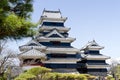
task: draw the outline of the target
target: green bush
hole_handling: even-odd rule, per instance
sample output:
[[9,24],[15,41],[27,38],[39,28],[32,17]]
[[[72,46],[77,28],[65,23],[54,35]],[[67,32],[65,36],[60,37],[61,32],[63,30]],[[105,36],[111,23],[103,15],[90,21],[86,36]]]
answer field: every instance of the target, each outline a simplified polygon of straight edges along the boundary
[[67,76],[66,80],[74,80],[75,79],[75,75],[71,74],[68,74],[68,73],[64,75],[68,75]]
[[86,76],[81,74],[75,74],[74,78],[75,76],[75,80],[88,80]]
[[92,76],[88,74],[78,74],[64,73],[59,73],[51,72],[51,69],[43,67],[34,67],[36,68],[32,68],[23,73],[18,76],[15,80],[32,80],[30,79],[39,80],[92,80],[96,78],[95,76]]
[[31,74],[24,73],[20,74],[17,78],[14,79],[17,80],[24,80],[35,79],[36,76]]
[[0,80],[5,80],[5,78],[4,77],[0,77]]
[[15,77],[15,80],[22,80],[25,79],[23,80],[36,79],[34,78],[38,79],[41,79],[44,74],[51,71],[52,70],[44,67],[35,67],[33,68],[32,68],[19,75],[16,79]]
[[57,79],[55,80],[59,79],[57,80],[66,80],[68,77],[69,76],[64,73],[56,73],[56,77]]
[[42,79],[45,80],[55,80],[56,78],[56,74],[52,73],[46,73],[43,77]]
[[80,74],[86,76],[87,78],[87,80],[92,80],[96,78],[97,77],[89,74]]
[[17,77],[19,78],[15,78],[15,80],[26,80],[28,79]]
[[36,75],[36,76],[40,74],[44,74],[51,71],[52,70],[44,67],[34,67],[36,68],[32,68],[25,73]]
[[79,74],[75,74],[63,73],[47,73],[44,75],[42,80],[87,80],[87,78],[83,75]]
[[38,80],[41,79],[42,79],[42,78],[45,73],[51,72],[51,69],[43,67],[36,67],[32,68],[29,70],[26,71],[28,72],[24,72],[30,74],[35,75]]
[[107,75],[107,80],[115,80],[110,74],[108,77]]

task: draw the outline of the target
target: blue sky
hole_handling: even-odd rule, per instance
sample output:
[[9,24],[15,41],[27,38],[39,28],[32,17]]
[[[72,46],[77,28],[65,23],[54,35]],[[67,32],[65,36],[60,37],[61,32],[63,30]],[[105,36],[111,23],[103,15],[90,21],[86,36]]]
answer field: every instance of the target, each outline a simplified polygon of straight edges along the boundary
[[[68,17],[68,19],[65,23],[65,26],[71,28],[70,32],[69,30],[70,37],[72,37],[76,38],[76,41],[75,41],[71,44],[75,47],[80,49],[83,46],[89,41],[95,39],[98,44],[105,47],[101,52],[103,54],[109,56],[113,58],[117,58],[120,57],[120,0],[34,0],[34,11],[32,15],[32,21],[34,22],[38,22],[44,8],[47,10],[56,10],[60,9],[64,17]],[[25,39],[21,41],[18,41],[17,46],[24,44],[29,40],[27,39]],[[14,42],[15,46],[17,45]],[[9,44],[14,44],[12,43],[11,43]]]

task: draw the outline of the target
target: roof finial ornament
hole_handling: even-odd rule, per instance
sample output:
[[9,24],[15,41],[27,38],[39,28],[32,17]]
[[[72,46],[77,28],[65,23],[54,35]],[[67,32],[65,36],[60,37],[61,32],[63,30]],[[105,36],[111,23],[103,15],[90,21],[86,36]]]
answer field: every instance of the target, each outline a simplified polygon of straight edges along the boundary
[[61,13],[60,9],[57,10]]
[[42,15],[45,11],[45,7],[42,13]]
[[61,9],[58,9],[61,15],[61,19],[62,18],[62,14],[60,10]]
[[90,41],[87,42],[90,43]]
[[94,38],[93,37],[93,42],[96,42]]
[[42,11],[45,11],[45,7],[44,10]]
[[[42,13],[42,15],[44,14],[45,10],[45,7]],[[41,16],[41,18],[42,17],[44,16]]]

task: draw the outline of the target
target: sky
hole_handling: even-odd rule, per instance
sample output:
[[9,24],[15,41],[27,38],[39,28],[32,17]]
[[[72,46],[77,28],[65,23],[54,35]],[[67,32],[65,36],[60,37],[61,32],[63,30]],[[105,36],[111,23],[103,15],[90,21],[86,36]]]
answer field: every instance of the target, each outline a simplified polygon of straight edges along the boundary
[[[102,51],[101,49],[101,54],[109,56],[112,58],[116,58],[120,57],[120,0],[34,0],[34,11],[32,14],[32,21],[36,23],[38,22],[42,13],[45,7],[46,10],[59,10],[59,8],[61,12],[63,17],[68,17],[68,19],[65,23],[66,28],[67,27],[70,27],[71,29],[69,32],[69,36],[72,37],[76,38],[76,42],[75,40],[71,45],[79,49],[88,43],[88,41],[96,40],[96,42],[100,45],[105,47]],[[28,37],[27,39],[18,40],[17,42],[9,42],[9,45],[11,45],[12,49],[17,50],[18,50],[18,46],[22,45],[28,42],[29,41]]]

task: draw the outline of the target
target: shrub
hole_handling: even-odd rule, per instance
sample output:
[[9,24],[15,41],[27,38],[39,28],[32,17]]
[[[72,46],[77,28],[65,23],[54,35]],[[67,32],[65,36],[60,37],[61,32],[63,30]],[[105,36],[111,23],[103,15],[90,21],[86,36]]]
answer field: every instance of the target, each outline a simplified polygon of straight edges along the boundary
[[46,73],[50,72],[51,70],[51,69],[43,67],[33,67],[35,68],[31,68],[29,71],[28,69],[26,73],[30,74],[35,75],[38,80],[41,79],[42,79],[43,75]]
[[0,80],[5,80],[5,78],[4,77],[0,77]]
[[108,77],[107,75],[107,80],[115,80],[110,74]]
[[83,75],[79,74],[75,74],[63,73],[46,73],[43,78],[43,80],[87,80],[87,78]]
[[57,80],[66,80],[68,76],[64,73],[56,73],[56,77],[57,79],[55,80],[59,79]]
[[74,80],[75,79],[75,75],[71,74],[66,74],[67,76],[66,80]]
[[51,71],[51,69],[43,67],[35,67],[33,68],[32,68],[19,75],[19,76],[14,79],[17,80],[26,80],[35,79],[35,78],[39,80],[40,79],[41,80],[43,75],[46,73]]
[[92,80],[96,78],[97,77],[89,74],[80,74],[86,76],[87,78],[87,80]]
[[36,68],[32,68],[25,73],[36,75],[36,76],[40,74],[44,74],[51,71],[52,70],[44,67],[34,67]]
[[42,79],[45,80],[56,80],[56,74],[52,73],[46,73],[43,77]]
[[86,76],[81,74],[75,74],[75,80],[88,80]]
[[15,80],[26,80],[28,79],[17,77],[19,78],[15,78]]
[[37,76],[31,74],[24,73],[20,74],[17,78],[14,79],[17,80],[26,80],[33,79]]

